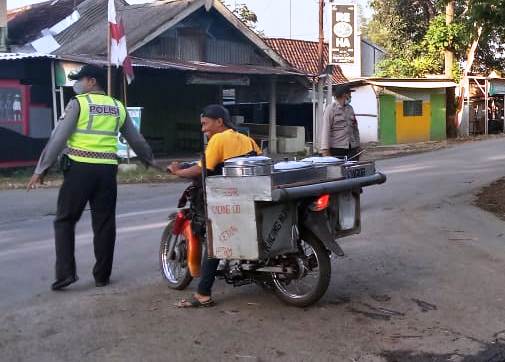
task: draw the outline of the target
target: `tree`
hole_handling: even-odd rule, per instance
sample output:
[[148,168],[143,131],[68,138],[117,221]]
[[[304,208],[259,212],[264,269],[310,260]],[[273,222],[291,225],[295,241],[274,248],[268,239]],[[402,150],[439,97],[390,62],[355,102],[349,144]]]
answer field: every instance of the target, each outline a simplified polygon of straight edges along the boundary
[[455,78],[473,72],[487,72],[493,69],[504,67],[505,61],[501,55],[503,51],[502,46],[505,40],[505,24],[502,20],[505,15],[505,0],[460,0],[455,2],[455,15],[453,23],[446,25],[444,16],[447,0],[372,0],[371,4],[374,14],[367,28],[367,36],[388,51],[388,57],[381,65],[379,75],[397,77],[414,77],[443,72],[444,50],[451,50],[455,56]]
[[[257,29],[257,25],[258,19],[256,14],[250,9],[248,7],[245,3],[239,3],[233,8],[232,12],[248,27],[263,37],[263,32]],[[227,8],[231,9],[231,5],[226,2],[222,2]]]

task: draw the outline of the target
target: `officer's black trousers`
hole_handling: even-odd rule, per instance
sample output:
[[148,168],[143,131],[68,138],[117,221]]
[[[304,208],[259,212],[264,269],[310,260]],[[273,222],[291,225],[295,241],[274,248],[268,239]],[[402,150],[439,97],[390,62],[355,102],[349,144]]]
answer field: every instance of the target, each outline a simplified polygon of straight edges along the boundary
[[94,251],[96,259],[96,263],[93,269],[93,274],[96,281],[107,281],[112,269],[116,232],[115,218],[117,191],[117,165],[92,164],[70,161],[70,168],[64,172],[64,181],[61,187],[58,198],[56,218],[54,222],[56,251],[56,279],[61,280],[76,274],[76,266],[74,254],[75,242],[75,225],[79,220],[88,201],[91,209],[92,225],[94,236]]

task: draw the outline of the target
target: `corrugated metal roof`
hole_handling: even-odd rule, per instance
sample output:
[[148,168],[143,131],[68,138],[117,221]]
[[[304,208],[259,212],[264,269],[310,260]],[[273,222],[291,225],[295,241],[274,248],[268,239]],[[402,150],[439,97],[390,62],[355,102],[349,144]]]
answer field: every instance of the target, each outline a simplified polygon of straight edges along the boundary
[[90,0],[60,0],[56,2],[53,0],[41,3],[34,4],[10,11],[8,15],[9,20],[8,24],[9,36],[9,40],[14,44],[22,45],[39,38],[43,29],[49,28],[57,23],[72,13],[74,9],[74,5],[79,5],[84,2]]
[[[81,19],[77,22],[55,37],[58,42],[62,46],[54,53],[59,54],[105,54],[107,43],[107,1],[86,0],[85,7],[80,11]],[[152,3],[126,6],[119,4],[117,6],[117,11],[119,15],[123,20],[129,50],[136,44],[143,40],[149,35],[171,20],[192,4],[198,0],[175,0],[173,1],[161,1]]]
[[[264,38],[265,42],[275,51],[280,55],[292,66],[299,71],[310,76],[316,76],[318,72],[319,55],[318,50],[318,42],[301,40],[278,38]],[[333,80],[334,84],[340,84],[349,82],[343,74],[339,66],[335,66],[333,70]],[[327,65],[328,44],[325,42],[323,52],[325,53],[323,67]]]
[[23,59],[42,58],[53,59],[57,57],[53,55],[42,54],[36,53],[0,53],[0,60],[19,60]]
[[[134,67],[142,67],[154,69],[162,69],[184,71],[208,73],[238,74],[251,75],[290,75],[301,76],[302,74],[295,71],[291,71],[276,67],[252,65],[223,65],[211,63],[194,61],[176,62],[172,61],[147,59],[132,57],[132,62]],[[89,63],[100,65],[107,65],[107,57],[84,55],[60,55],[61,58],[69,61]]]

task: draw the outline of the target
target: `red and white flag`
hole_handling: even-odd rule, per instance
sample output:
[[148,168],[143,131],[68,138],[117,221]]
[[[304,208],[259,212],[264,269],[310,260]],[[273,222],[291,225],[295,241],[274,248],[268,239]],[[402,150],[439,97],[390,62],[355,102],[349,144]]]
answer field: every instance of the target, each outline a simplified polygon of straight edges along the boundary
[[118,22],[118,18],[116,13],[114,0],[108,0],[108,20],[111,36],[110,58],[111,64],[118,66],[122,66],[129,85],[133,81],[134,77],[133,69],[130,57],[128,56],[126,38],[122,21]]

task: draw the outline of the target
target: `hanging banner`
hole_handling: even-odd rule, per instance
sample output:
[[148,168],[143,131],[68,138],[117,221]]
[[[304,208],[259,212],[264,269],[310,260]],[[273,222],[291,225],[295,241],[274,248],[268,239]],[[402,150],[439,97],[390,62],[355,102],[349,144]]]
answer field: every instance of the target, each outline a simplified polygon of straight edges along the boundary
[[[137,156],[132,149],[128,145],[125,139],[119,134],[118,141],[118,150],[117,155],[121,158],[132,158]],[[126,107],[131,120],[135,127],[140,131],[141,121],[141,116],[143,107]]]
[[355,63],[356,31],[356,16],[357,12],[356,5],[335,5],[331,4],[331,31],[329,52],[330,50],[329,61],[330,64],[351,64]]

